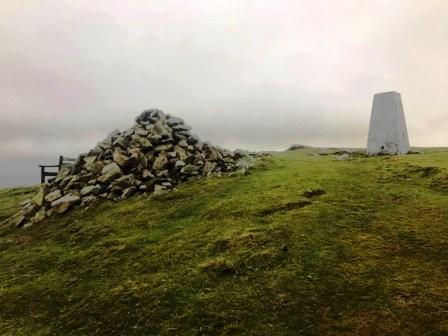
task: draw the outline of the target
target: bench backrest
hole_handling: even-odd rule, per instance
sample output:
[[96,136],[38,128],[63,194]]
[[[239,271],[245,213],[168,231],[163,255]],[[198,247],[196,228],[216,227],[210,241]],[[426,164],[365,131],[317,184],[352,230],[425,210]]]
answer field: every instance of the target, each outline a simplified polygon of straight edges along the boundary
[[68,158],[61,155],[59,158],[59,169],[61,169],[63,167],[73,165],[76,161],[78,159],[74,158]]

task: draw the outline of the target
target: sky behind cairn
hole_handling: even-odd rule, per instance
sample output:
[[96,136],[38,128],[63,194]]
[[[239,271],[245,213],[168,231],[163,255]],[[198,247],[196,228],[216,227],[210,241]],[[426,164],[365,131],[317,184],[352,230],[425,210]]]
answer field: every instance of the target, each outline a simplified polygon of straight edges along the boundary
[[448,0],[400,0],[390,1],[366,0],[216,1],[210,0],[168,1],[90,1],[0,0],[0,172],[0,187],[39,183],[38,163],[56,163],[59,154],[71,156],[87,151],[114,129],[124,130],[132,125],[135,117],[144,109],[157,108],[183,118],[201,138],[230,149],[281,150],[294,143],[322,146],[348,146],[365,147],[373,93],[395,90],[402,94],[411,142],[414,146],[448,146]]

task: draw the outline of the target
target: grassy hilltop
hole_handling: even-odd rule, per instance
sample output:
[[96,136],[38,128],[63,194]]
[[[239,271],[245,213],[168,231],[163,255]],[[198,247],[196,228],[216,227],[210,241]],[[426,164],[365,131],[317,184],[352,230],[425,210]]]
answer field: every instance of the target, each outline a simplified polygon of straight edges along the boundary
[[[181,185],[177,191],[150,200],[136,197],[118,203],[104,202],[86,209],[78,209],[23,230],[0,227],[0,335],[320,335],[448,335],[448,150],[428,150],[423,154],[394,157],[358,158],[348,161],[336,161],[333,156],[315,156],[313,148],[276,154],[246,176],[214,178]],[[0,222],[14,212],[18,202],[31,196],[35,188],[0,189]]]

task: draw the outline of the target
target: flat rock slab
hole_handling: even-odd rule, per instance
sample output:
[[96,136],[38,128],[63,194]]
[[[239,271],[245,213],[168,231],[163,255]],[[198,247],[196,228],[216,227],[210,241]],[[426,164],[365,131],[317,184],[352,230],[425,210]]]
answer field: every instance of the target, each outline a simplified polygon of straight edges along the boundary
[[67,211],[68,209],[77,204],[80,203],[81,199],[80,197],[75,195],[69,194],[68,194],[50,204],[56,213],[63,213]]

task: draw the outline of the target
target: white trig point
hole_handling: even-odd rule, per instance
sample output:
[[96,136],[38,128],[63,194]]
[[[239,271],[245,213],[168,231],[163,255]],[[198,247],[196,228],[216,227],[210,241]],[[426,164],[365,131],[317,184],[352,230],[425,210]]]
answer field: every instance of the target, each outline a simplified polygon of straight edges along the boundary
[[410,147],[405,118],[401,97],[398,92],[386,92],[374,95],[370,124],[367,151],[369,155],[386,154],[405,154],[409,152]]

